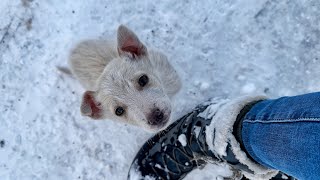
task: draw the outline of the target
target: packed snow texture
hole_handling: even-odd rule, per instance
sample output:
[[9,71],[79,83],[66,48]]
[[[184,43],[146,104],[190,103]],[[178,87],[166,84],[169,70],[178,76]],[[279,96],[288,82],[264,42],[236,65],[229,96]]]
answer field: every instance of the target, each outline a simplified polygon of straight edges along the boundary
[[[182,116],[198,104],[212,97],[235,97],[247,93],[264,93],[273,98],[283,96],[318,91],[320,87],[320,0],[240,0],[174,1],[170,0],[158,1],[139,0],[135,1],[85,0],[62,1],[56,0],[1,0],[0,7],[0,89],[2,99],[0,103],[0,180],[6,180],[81,179],[100,180],[125,179],[132,160],[142,144],[153,135],[138,128],[110,121],[93,121],[80,115],[79,111],[81,96],[84,90],[75,80],[58,71],[56,66],[67,66],[68,51],[79,41],[84,39],[102,37],[115,39],[116,29],[121,23],[133,29],[147,46],[159,49],[167,54],[172,64],[178,70],[183,82],[183,88],[175,98],[173,119]],[[218,174],[227,172],[212,165],[202,170],[196,170],[185,179],[215,179]]]

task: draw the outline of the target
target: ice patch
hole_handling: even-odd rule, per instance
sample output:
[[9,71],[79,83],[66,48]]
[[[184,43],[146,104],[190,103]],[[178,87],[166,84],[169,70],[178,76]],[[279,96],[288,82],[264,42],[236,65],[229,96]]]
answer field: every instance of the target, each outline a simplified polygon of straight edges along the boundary
[[178,138],[179,143],[180,142],[182,146],[186,146],[187,145],[186,138],[185,134],[180,134]]

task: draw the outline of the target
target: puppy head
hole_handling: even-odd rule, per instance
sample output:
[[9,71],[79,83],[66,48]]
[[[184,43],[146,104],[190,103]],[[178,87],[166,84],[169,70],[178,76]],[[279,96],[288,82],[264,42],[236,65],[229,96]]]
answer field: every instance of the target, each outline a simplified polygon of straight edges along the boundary
[[[120,26],[118,30],[118,51],[119,57],[111,61],[104,70],[98,81],[98,88],[96,92],[88,91],[84,93],[81,109],[82,114],[90,117],[94,119],[102,119],[106,118],[124,122],[140,126],[147,130],[156,131],[164,128],[170,118],[171,110],[171,102],[165,91],[158,73],[159,70],[154,68],[152,61],[154,56],[149,56],[147,49],[133,32],[124,26]],[[155,56],[158,58],[162,56]]]

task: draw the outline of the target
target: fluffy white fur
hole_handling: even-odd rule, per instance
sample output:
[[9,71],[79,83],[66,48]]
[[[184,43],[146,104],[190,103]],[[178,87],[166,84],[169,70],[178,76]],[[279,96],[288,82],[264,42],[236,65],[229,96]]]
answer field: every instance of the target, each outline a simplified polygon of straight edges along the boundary
[[243,164],[247,165],[254,173],[254,175],[244,171],[241,172],[248,178],[254,180],[260,180],[270,179],[275,176],[278,172],[277,170],[269,169],[258,164],[254,162],[249,158],[247,157],[246,153],[241,150],[240,145],[237,141],[232,133],[234,123],[238,115],[245,105],[255,101],[266,99],[266,96],[247,96],[232,100],[221,100],[215,99],[211,102],[212,104],[202,113],[198,115],[204,118],[212,118],[211,124],[207,127],[206,132],[206,140],[209,146],[210,150],[220,157],[226,156],[226,149],[228,142],[231,144],[231,148],[235,155],[238,160]]
[[[147,48],[130,29],[122,25],[118,27],[117,43],[106,40],[87,40],[80,43],[71,51],[69,62],[72,72],[86,90],[84,94],[81,109],[82,114],[90,117],[94,119],[110,119],[136,125],[148,130],[155,131],[165,127],[171,114],[171,98],[178,92],[181,87],[181,82],[177,73],[170,64],[167,58],[163,53]],[[150,123],[152,115],[156,109],[162,112],[164,117],[160,124]],[[139,78],[143,75],[147,75],[149,79],[148,83],[145,87],[141,87],[138,82]],[[115,113],[117,107],[122,107],[125,112],[120,116]]]

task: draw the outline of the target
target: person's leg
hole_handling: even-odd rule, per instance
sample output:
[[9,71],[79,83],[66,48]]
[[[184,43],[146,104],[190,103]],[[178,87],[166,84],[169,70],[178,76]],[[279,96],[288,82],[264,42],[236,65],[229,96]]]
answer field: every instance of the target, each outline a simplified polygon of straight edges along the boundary
[[249,112],[244,117],[242,125],[242,138],[244,146],[247,151],[252,158],[259,163],[265,166],[273,169],[277,169],[302,180],[307,179],[320,179],[320,93],[309,94],[291,97],[285,97],[274,100],[265,100],[255,104]]

